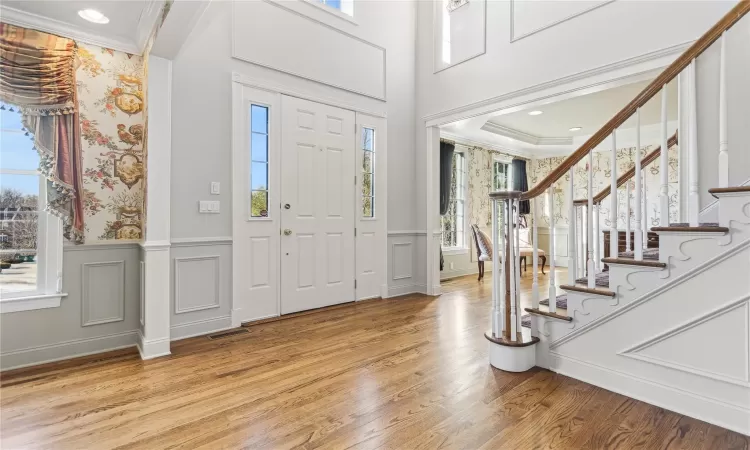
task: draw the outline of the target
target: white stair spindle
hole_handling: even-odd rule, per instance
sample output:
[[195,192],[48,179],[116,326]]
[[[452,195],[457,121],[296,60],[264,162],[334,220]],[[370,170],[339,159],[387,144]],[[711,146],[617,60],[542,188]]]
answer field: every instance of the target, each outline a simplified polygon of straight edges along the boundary
[[520,312],[517,315],[517,325],[516,329],[520,331],[521,329],[521,317],[520,296],[521,292],[520,283],[521,272],[520,259],[520,226],[521,222],[520,205],[520,199],[515,200],[517,213],[514,224],[517,231],[515,236],[516,250],[516,267],[518,268],[517,275],[515,279],[516,287],[516,298],[514,299],[516,310]]
[[593,238],[591,243],[594,254],[594,272],[598,274],[601,270],[601,259],[603,255],[602,245],[603,243],[601,239],[602,235],[600,231],[600,215],[601,203],[593,205],[593,221],[594,227]]
[[579,278],[586,275],[587,253],[586,254],[584,243],[586,229],[584,225],[584,206],[580,206],[577,210],[577,215],[576,219],[578,222],[577,229],[578,233],[577,240],[577,246],[576,253],[578,257],[578,266],[577,273],[581,275]]
[[719,162],[718,160],[719,174],[718,181],[719,187],[729,187],[729,167],[727,117],[727,98],[726,75],[726,31],[721,35],[720,46],[719,104]]
[[640,261],[643,259],[643,252],[644,238],[642,226],[642,215],[644,206],[642,200],[642,171],[641,167],[642,161],[640,139],[640,107],[636,111],[636,143],[635,166],[635,178],[634,182],[635,196],[634,202],[635,206],[634,254],[634,259]]
[[516,263],[515,233],[513,205],[513,201],[511,198],[508,202],[508,242],[509,254],[508,256],[510,280],[509,278],[510,288],[510,321],[509,340],[515,342],[517,339],[517,316],[515,297],[516,299],[516,286],[515,279],[518,269]]
[[506,292],[509,288],[506,284],[506,275],[508,256],[506,249],[507,219],[506,201],[502,199],[498,204],[499,209],[498,213],[499,217],[499,223],[498,228],[500,247],[501,264],[494,273],[493,276],[497,275],[499,278],[499,291],[497,299],[499,315],[498,319],[499,323],[497,336],[501,336],[507,331],[505,328],[505,318],[508,313],[505,302],[506,298]]
[[555,228],[554,205],[554,184],[548,188],[549,219],[550,237],[549,274],[549,304],[548,308],[550,312],[555,313],[556,311],[556,292],[555,269]]
[[577,277],[577,263],[576,240],[577,228],[576,219],[577,215],[574,200],[575,200],[574,181],[574,168],[571,168],[569,174],[569,181],[568,185],[569,197],[569,220],[568,243],[569,252],[568,265],[568,284],[574,284]]
[[533,261],[532,265],[533,271],[532,294],[532,308],[538,308],[539,304],[538,268],[538,261],[539,257],[538,252],[538,240],[537,207],[537,200],[536,197],[531,200],[532,224],[532,257]]
[[688,68],[689,88],[689,125],[688,148],[689,180],[688,209],[688,220],[690,226],[698,226],[699,220],[700,205],[699,182],[699,161],[697,141],[697,106],[696,85],[697,81],[696,66],[696,62],[694,58]]
[[610,178],[611,183],[610,198],[610,223],[610,249],[609,256],[612,258],[618,258],[618,239],[619,239],[617,226],[618,222],[617,174],[617,154],[616,131],[615,129],[612,133],[612,149],[610,171],[611,171]]
[[659,193],[660,213],[660,226],[665,227],[669,226],[669,204],[668,181],[669,162],[668,157],[667,138],[667,85],[665,84],[662,89],[661,122],[661,138],[660,161],[660,189]]
[[642,184],[643,196],[643,229],[644,249],[647,248],[648,236],[649,222],[648,199],[648,192],[646,184],[646,178],[644,175]]
[[501,249],[501,239],[499,238],[497,204],[497,199],[491,199],[492,229],[492,238],[496,251],[492,251],[492,268],[493,276],[492,280],[493,284],[492,297],[492,303],[491,326],[492,334],[497,337],[498,333],[500,316],[498,313],[500,292],[499,288],[500,280],[498,251]]
[[593,193],[593,152],[589,150],[588,159],[588,181],[587,190],[588,196],[586,232],[587,230],[586,240],[587,260],[586,268],[587,278],[587,285],[590,289],[595,287],[595,269],[593,247],[592,243],[593,241],[593,216],[594,212]]
[[630,252],[632,250],[631,245],[631,237],[630,214],[630,188],[631,184],[629,179],[626,183],[625,196],[625,214],[626,236],[626,251]]

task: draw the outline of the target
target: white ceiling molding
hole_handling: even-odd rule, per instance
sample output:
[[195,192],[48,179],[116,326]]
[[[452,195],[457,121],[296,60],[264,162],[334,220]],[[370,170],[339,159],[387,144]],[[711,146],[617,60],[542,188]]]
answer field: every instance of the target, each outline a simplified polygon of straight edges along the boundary
[[601,7],[612,3],[617,0],[602,1],[602,3],[595,5],[573,14],[540,27],[528,32],[517,35],[515,33],[515,4],[517,0],[510,0],[510,41],[511,43],[553,27],[597,9]]
[[165,0],[149,0],[142,13],[136,34],[133,39],[113,38],[81,30],[78,26],[65,22],[9,7],[0,4],[0,14],[3,22],[13,25],[37,30],[72,39],[76,41],[111,49],[131,54],[141,55],[148,39],[160,15],[161,7]]
[[497,134],[506,137],[530,144],[539,146],[550,145],[573,145],[573,137],[546,137],[538,136],[500,125],[493,122],[486,122],[481,128],[482,130]]
[[441,138],[445,138],[453,141],[457,144],[469,147],[481,147],[485,149],[526,159],[532,159],[532,154],[522,150],[499,146],[499,145],[487,142],[470,139],[441,130],[440,133]]

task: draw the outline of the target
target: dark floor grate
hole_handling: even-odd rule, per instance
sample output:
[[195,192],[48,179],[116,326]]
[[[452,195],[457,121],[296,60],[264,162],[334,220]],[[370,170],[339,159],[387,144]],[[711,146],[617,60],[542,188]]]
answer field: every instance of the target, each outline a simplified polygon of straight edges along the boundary
[[240,334],[249,333],[249,330],[245,328],[240,328],[242,329],[237,329],[218,333],[207,335],[208,339],[214,340],[219,339],[235,336]]

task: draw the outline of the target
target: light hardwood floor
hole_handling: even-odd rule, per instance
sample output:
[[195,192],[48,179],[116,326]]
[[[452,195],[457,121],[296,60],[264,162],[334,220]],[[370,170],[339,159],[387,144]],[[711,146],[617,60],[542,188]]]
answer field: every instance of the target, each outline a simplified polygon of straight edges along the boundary
[[[492,369],[488,363],[488,344],[483,335],[488,325],[491,278],[479,284],[473,276],[443,282],[444,295],[438,298],[415,295],[369,302],[251,327],[248,333],[217,340],[195,338],[173,343],[173,356],[144,362],[132,351],[121,351],[1,374],[0,423],[2,449],[206,448],[403,449],[463,448],[468,449],[603,449],[749,448],[749,438],[542,369],[516,375]],[[531,274],[523,276],[524,295],[529,295]]]

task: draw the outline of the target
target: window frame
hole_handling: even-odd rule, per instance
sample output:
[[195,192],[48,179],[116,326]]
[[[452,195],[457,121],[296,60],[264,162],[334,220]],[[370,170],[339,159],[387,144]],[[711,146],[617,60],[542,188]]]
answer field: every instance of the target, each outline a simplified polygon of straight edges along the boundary
[[497,187],[495,183],[496,179],[496,173],[495,169],[497,164],[501,164],[506,166],[506,188],[503,190],[511,190],[513,178],[512,177],[512,160],[510,161],[498,156],[493,157],[492,174],[492,186],[494,191],[502,190]]
[[[246,105],[246,121],[247,129],[246,150],[247,162],[246,166],[247,172],[246,211],[246,221],[259,221],[272,220],[276,210],[272,208],[271,173],[271,143],[272,121],[272,105],[264,102],[250,101]],[[252,106],[257,106],[266,108],[266,157],[266,182],[267,216],[252,216],[252,192],[263,192],[260,190],[254,190],[252,184],[252,167],[254,163],[252,152],[252,140],[253,134],[263,134],[252,131]],[[260,161],[256,163],[264,163]]]
[[[461,175],[460,183],[457,179],[457,192],[461,191],[463,197],[450,200],[456,202],[456,224],[458,221],[458,202],[461,202],[462,206],[461,217],[462,215],[463,228],[460,243],[458,235],[456,238],[456,245],[448,247],[443,245],[443,239],[441,239],[441,247],[444,255],[452,255],[468,253],[469,249],[468,236],[468,217],[467,213],[468,209],[469,194],[468,189],[468,170],[467,151],[455,149],[453,155],[460,155],[461,159],[461,166],[456,172]],[[441,224],[441,232],[445,233],[442,222]],[[457,228],[455,233],[458,233]]]
[[46,179],[36,170],[24,170],[9,168],[0,168],[0,175],[11,174],[37,176],[39,188],[37,211],[37,247],[36,251],[37,269],[37,284],[35,289],[25,290],[4,290],[0,285],[0,313],[9,313],[55,307],[60,307],[62,297],[68,296],[62,290],[62,267],[63,250],[62,223],[61,219],[43,209],[47,202],[47,186]]
[[[361,178],[359,185],[359,212],[360,220],[377,220],[376,195],[376,186],[375,182],[376,166],[376,128],[369,126],[359,124],[360,138],[358,144],[361,148],[357,149],[361,152],[362,158],[362,164],[359,164],[361,170],[357,176]],[[371,199],[371,216],[364,215],[364,199],[367,198],[364,194],[364,176],[369,173],[371,177],[371,186],[369,199]],[[364,147],[364,142],[365,130],[372,130],[372,149],[367,151]],[[365,152],[369,152],[371,156],[370,172],[364,172],[364,158]]]
[[[351,11],[351,15],[345,12],[341,9],[329,5],[323,0],[302,0],[307,3],[323,11],[333,15],[337,17],[347,21],[355,25],[359,25],[355,20],[355,0],[341,0],[342,5],[346,3],[350,4]],[[278,1],[280,0],[273,0]]]

